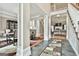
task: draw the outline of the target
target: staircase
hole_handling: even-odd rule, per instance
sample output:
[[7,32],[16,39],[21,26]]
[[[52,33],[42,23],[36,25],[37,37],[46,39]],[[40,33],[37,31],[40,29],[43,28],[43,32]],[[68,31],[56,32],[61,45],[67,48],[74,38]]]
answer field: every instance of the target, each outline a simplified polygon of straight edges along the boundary
[[[78,16],[76,13],[74,14],[73,14],[76,10],[73,8],[67,10],[68,16],[69,19],[68,19],[68,24],[67,25],[68,25],[68,33],[67,34],[68,34],[68,40],[69,40],[70,44],[75,52],[76,53],[76,55],[79,55],[79,37],[78,37],[78,32],[76,31],[76,27],[74,21],[76,20],[74,19],[75,17],[74,17],[75,14]],[[71,6],[72,7],[72,6]],[[74,18],[73,18],[74,17]]]

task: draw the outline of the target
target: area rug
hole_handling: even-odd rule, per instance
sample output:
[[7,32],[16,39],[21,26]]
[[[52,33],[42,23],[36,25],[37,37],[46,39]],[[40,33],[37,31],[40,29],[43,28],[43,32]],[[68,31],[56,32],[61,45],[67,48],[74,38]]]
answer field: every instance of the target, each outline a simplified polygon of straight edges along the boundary
[[52,56],[53,52],[53,47],[49,47],[49,45],[42,53],[40,56]]
[[[45,48],[45,49],[41,54],[40,56],[61,56],[61,50],[62,52],[61,47],[61,43],[60,43],[53,41]],[[54,42],[55,42],[55,43],[54,44]]]

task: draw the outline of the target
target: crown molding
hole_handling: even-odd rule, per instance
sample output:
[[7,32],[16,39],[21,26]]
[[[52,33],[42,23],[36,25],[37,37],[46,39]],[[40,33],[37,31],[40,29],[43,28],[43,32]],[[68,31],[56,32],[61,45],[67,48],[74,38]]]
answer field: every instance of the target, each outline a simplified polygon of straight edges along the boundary
[[58,14],[67,13],[67,9],[63,9],[65,10],[54,11],[50,13],[50,16]]
[[0,9],[0,16],[9,18],[13,19],[17,19],[17,14],[9,12],[5,10]]

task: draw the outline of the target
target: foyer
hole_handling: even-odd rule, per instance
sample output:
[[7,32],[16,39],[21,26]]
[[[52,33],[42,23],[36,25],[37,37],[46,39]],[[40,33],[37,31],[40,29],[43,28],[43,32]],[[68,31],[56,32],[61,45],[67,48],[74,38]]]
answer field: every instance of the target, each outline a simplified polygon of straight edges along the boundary
[[[21,23],[24,25],[23,30],[25,30],[21,33],[23,33],[23,55],[38,56],[78,56],[79,54],[79,45],[78,41],[79,43],[78,37],[79,39],[78,35],[79,31],[78,32],[79,27],[78,22],[79,22],[78,17],[79,19],[79,4],[77,3],[70,3],[72,4],[64,3],[33,3],[29,4],[23,4],[22,7],[24,8],[23,11],[24,18],[23,21],[25,22]],[[27,14],[25,13],[26,11],[27,13]],[[24,16],[27,15],[26,17]],[[26,8],[27,7],[29,8]]]
[[0,5],[0,56],[79,56],[79,3],[19,3],[9,4],[3,3],[1,4]]

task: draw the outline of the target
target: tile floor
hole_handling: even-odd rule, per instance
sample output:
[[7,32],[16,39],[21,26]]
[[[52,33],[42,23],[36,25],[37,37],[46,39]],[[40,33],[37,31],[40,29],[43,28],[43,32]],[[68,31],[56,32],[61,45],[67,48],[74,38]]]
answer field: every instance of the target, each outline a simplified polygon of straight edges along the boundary
[[[32,48],[32,56],[61,56],[61,55],[64,56],[76,56],[76,55],[69,43],[68,40],[64,40],[62,43],[61,47],[57,48],[60,52],[56,54],[57,50],[56,52],[56,48],[55,51],[53,47],[52,46],[52,50],[48,51],[51,52],[49,51],[53,52],[48,55],[49,54],[44,54],[42,53],[46,51],[43,50],[47,49],[45,48],[50,49],[48,48],[49,44],[50,44],[54,41],[51,40],[49,41],[44,41],[40,44],[37,46]],[[59,45],[57,42],[56,46],[58,44]],[[55,47],[55,44],[54,45]],[[62,48],[62,49],[61,50],[61,48]],[[55,53],[54,54],[54,52],[55,52]],[[57,54],[58,54],[59,55],[57,55]]]
[[74,51],[68,41],[69,40],[66,40],[62,42],[62,56],[76,56],[75,52]]

